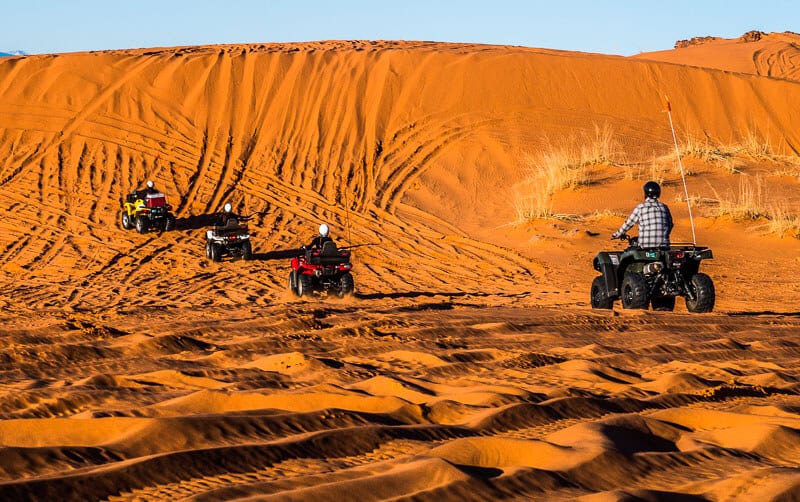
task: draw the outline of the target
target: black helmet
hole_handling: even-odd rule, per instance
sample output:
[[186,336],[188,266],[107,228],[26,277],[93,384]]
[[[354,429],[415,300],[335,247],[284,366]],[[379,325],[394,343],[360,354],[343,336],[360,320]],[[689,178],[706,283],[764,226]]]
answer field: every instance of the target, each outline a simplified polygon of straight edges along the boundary
[[656,181],[650,181],[645,184],[643,188],[645,197],[648,198],[656,198],[660,197],[661,193],[661,187]]

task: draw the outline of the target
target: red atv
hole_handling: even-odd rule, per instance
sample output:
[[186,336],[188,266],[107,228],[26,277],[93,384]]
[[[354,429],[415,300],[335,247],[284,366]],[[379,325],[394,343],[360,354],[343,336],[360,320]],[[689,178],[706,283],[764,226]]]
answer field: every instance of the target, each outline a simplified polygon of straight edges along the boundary
[[351,273],[352,265],[350,261],[351,253],[347,248],[338,249],[333,241],[328,241],[319,249],[302,249],[300,255],[292,258],[291,263],[292,270],[289,276],[289,288],[296,295],[300,297],[309,295],[314,291],[327,293],[333,290],[341,298],[351,295],[354,290],[354,281]]

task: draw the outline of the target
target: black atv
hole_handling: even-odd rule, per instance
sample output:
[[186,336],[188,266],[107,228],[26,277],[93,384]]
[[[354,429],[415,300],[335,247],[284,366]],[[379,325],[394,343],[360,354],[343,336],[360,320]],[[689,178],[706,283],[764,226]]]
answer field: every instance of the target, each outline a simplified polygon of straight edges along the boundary
[[206,257],[215,262],[220,262],[223,255],[240,256],[243,260],[248,260],[252,259],[252,246],[250,240],[250,235],[247,223],[240,222],[236,219],[231,218],[225,225],[216,225],[207,231],[205,249]]
[[702,259],[713,259],[710,248],[692,245],[676,245],[660,249],[643,249],[638,246],[638,238],[622,235],[619,240],[627,240],[629,245],[625,251],[603,251],[597,254],[593,262],[594,268],[602,274],[594,278],[591,288],[591,308],[611,309],[616,299],[621,299],[623,309],[646,309],[651,305],[653,310],[674,311],[676,296],[684,296],[688,311],[695,313],[711,312],[715,304],[715,290],[712,278],[698,270]]

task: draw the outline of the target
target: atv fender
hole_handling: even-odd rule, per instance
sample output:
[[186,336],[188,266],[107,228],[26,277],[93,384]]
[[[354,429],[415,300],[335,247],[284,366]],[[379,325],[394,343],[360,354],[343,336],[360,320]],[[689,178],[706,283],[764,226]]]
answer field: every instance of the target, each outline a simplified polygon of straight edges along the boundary
[[594,258],[594,268],[603,275],[606,292],[608,298],[616,298],[619,294],[619,281],[617,275],[617,268],[619,264],[620,253],[610,252],[601,252]]

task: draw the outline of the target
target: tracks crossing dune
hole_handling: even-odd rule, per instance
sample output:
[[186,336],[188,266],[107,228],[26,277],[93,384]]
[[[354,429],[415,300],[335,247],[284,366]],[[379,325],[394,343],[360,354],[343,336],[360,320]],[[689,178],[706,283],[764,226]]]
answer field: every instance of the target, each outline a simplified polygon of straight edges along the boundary
[[[652,60],[514,47],[379,41],[333,42],[166,48],[5,58],[0,60],[0,401],[0,499],[16,500],[72,497],[77,500],[396,499],[610,498],[779,499],[800,494],[797,466],[800,456],[797,370],[800,291],[794,279],[796,241],[750,232],[745,222],[699,217],[700,230],[719,258],[708,267],[718,284],[718,312],[706,315],[624,311],[594,312],[587,307],[592,255],[609,243],[596,236],[616,230],[623,217],[596,212],[630,210],[642,183],[621,173],[671,151],[671,133],[660,111],[662,94],[670,94],[682,134],[729,141],[748,127],[784,156],[797,155],[800,115],[785,103],[798,100],[791,50],[750,52],[759,69],[751,75]],[[528,179],[530,154],[605,126],[618,138],[621,162],[594,166],[591,184],[555,195],[553,205],[581,218],[514,224],[513,188]],[[325,220],[341,244],[369,244],[354,251],[356,295],[348,299],[296,299],[287,292],[288,256]],[[202,253],[208,217],[229,201],[250,219],[256,260],[212,263]],[[178,230],[144,235],[119,228],[120,200],[150,178],[175,208]],[[739,176],[700,163],[692,186],[709,194],[705,179],[734,186]],[[787,187],[787,201],[800,200],[797,180],[786,174],[770,175]],[[741,168],[758,175],[773,166],[756,158]],[[676,220],[684,228],[686,215],[676,206]]]

